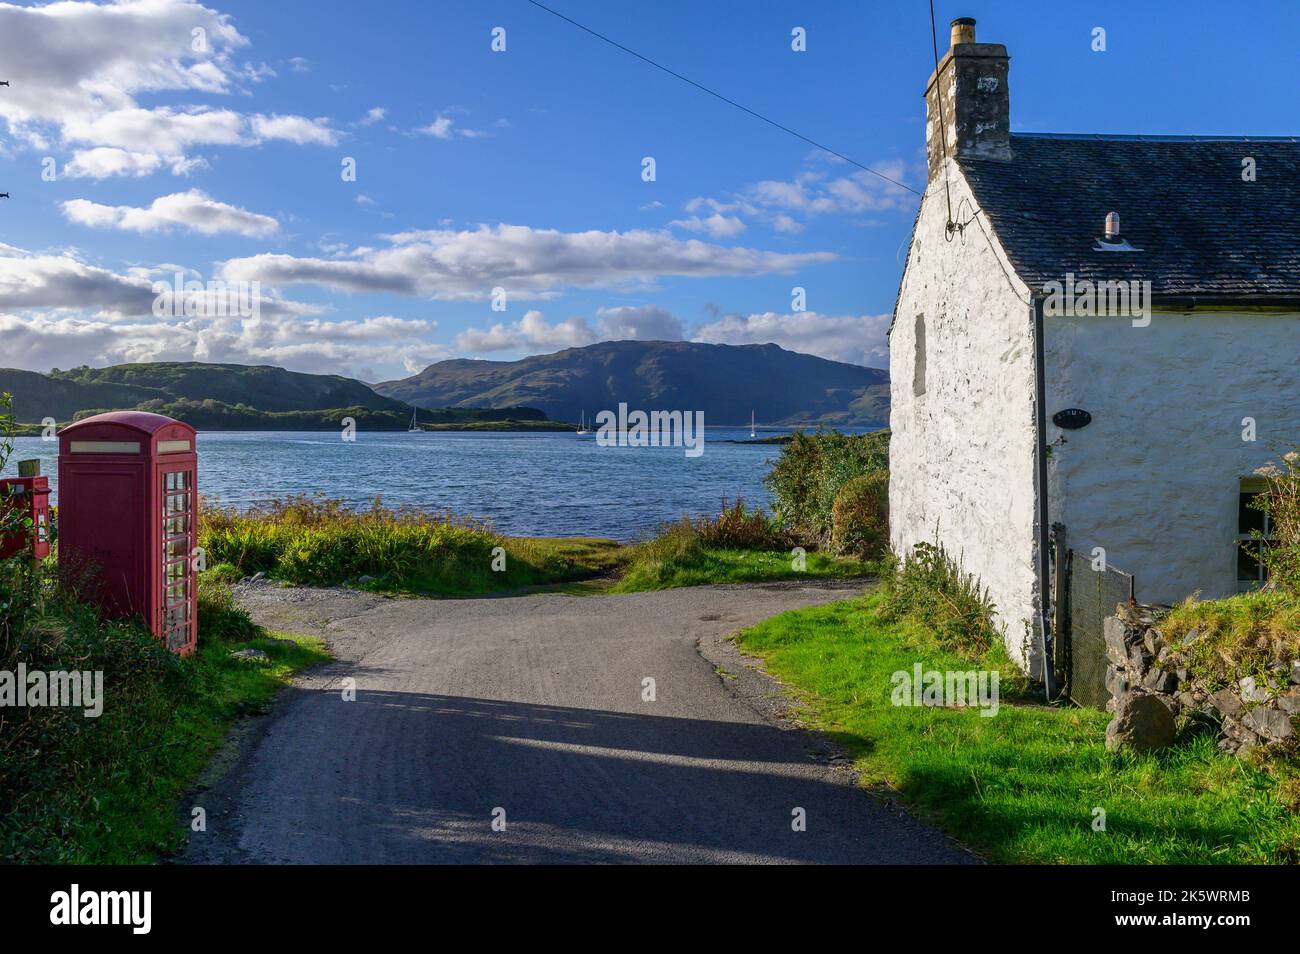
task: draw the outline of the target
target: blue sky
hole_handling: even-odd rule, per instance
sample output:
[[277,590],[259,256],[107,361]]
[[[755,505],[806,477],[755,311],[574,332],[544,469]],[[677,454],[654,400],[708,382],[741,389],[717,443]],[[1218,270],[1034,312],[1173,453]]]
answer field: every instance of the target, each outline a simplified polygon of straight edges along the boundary
[[[0,154],[0,216],[0,365],[37,369],[138,360],[235,361],[350,374],[372,380],[403,376],[446,357],[512,358],[613,337],[682,338],[733,343],[768,342],[837,359],[884,367],[886,329],[917,198],[704,94],[521,0],[345,3],[134,1],[0,6],[0,115],[7,125]],[[1056,3],[967,0],[936,3],[941,54],[952,17],[976,16],[980,40],[1009,46],[1014,131],[1295,135],[1295,37],[1300,31],[1300,3]],[[923,87],[933,64],[927,3],[550,0],[550,7],[917,190],[925,187]],[[153,284],[181,269],[190,280],[259,281],[264,298],[257,317],[155,315]],[[806,288],[807,312],[792,311],[792,287]],[[792,28],[806,29],[807,51],[791,51]],[[505,52],[491,50],[493,27],[505,28]],[[642,181],[642,159],[654,157],[656,181]],[[1106,29],[1106,51],[1091,49],[1096,26]],[[505,288],[505,311],[492,310],[494,287]],[[346,158],[355,159],[356,181],[340,175]]]

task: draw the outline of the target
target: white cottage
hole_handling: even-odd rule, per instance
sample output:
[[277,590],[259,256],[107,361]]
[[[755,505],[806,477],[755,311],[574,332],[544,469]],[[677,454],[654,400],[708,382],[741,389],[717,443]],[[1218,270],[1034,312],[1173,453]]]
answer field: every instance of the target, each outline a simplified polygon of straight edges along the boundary
[[1003,45],[976,42],[973,19],[953,22],[951,45],[926,87],[929,181],[915,223],[891,329],[891,535],[900,555],[919,541],[939,541],[990,589],[1011,653],[1039,678],[1051,653],[1054,607],[1071,588],[1054,586],[1055,532],[1072,553],[1072,574],[1101,565],[1131,573],[1137,601],[1173,603],[1198,590],[1205,599],[1227,595],[1259,582],[1259,564],[1239,546],[1262,517],[1244,504],[1258,485],[1253,471],[1300,441],[1300,143],[1296,138],[1052,135],[1009,132],[1008,53]]

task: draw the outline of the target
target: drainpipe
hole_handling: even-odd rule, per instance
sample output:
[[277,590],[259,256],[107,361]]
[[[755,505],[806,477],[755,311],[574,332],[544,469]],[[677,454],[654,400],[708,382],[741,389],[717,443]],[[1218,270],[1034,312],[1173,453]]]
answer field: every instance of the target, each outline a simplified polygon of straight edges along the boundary
[[1030,306],[1034,340],[1036,401],[1035,425],[1036,431],[1037,496],[1041,652],[1045,692],[1048,703],[1058,696],[1054,668],[1054,640],[1052,630],[1052,601],[1050,591],[1050,530],[1048,489],[1046,396],[1043,298],[1035,296]]

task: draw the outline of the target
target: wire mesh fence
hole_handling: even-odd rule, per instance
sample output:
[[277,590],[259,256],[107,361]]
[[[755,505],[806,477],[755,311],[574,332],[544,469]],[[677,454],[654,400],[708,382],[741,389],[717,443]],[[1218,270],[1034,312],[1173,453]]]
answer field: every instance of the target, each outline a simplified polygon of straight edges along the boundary
[[1109,697],[1106,687],[1107,658],[1103,632],[1104,618],[1115,614],[1117,605],[1130,602],[1134,593],[1134,576],[1111,566],[1095,567],[1091,557],[1070,550],[1065,560],[1066,586],[1066,607],[1060,617],[1066,621],[1062,642],[1067,695],[1078,704],[1103,709]]

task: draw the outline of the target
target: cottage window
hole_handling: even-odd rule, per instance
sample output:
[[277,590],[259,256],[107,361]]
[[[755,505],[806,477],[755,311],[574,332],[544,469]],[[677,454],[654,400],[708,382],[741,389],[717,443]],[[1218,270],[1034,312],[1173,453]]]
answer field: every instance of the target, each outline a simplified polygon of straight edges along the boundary
[[924,315],[916,315],[914,330],[915,346],[914,361],[913,394],[918,397],[926,392],[926,338],[925,319]]
[[1254,503],[1267,488],[1261,480],[1243,480],[1239,492],[1237,551],[1237,591],[1243,592],[1259,588],[1267,579],[1267,570],[1263,558],[1264,552],[1274,538],[1274,529],[1267,513],[1257,508]]

